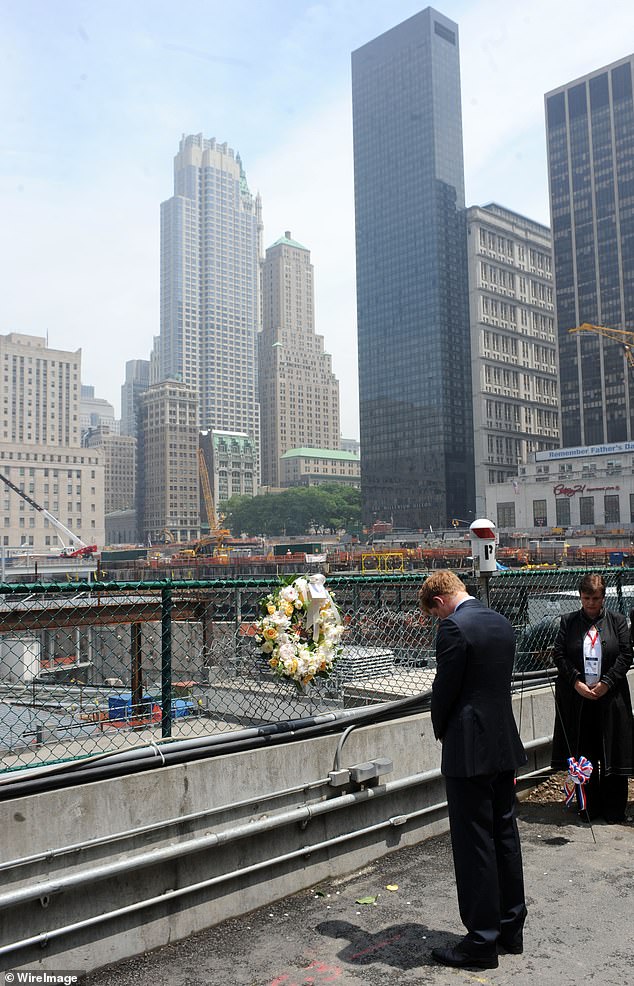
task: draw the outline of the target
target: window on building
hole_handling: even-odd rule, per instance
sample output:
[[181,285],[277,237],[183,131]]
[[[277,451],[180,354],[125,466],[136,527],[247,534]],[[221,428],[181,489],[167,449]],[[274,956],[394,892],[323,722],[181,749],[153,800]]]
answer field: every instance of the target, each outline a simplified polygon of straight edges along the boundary
[[560,527],[566,527],[570,526],[570,499],[566,497],[561,497],[555,499],[556,511],[556,525]]
[[580,497],[579,503],[580,505],[580,525],[594,525],[594,497],[590,496]]
[[634,493],[630,493],[630,523],[634,523]]
[[497,524],[498,528],[513,528],[516,526],[515,513],[515,502],[502,502],[497,504]]
[[547,502],[545,499],[533,500],[533,526],[538,527],[543,527],[547,526]]
[[607,524],[620,522],[620,509],[619,496],[617,495],[607,494],[604,498],[604,509],[605,523]]

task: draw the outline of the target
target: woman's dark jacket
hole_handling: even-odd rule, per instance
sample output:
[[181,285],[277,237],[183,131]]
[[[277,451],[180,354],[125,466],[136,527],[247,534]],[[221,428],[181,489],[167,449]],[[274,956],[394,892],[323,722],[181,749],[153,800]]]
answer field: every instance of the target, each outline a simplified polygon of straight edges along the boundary
[[603,741],[603,769],[605,773],[630,776],[634,773],[632,710],[629,688],[626,674],[632,663],[632,648],[626,619],[622,614],[604,609],[598,619],[590,621],[581,609],[562,616],[554,648],[554,661],[558,670],[555,692],[556,706],[552,753],[552,765],[555,770],[566,769],[569,756],[579,757],[585,751],[578,749],[582,707],[593,700],[582,698],[573,687],[577,680],[585,681],[583,651],[583,638],[592,625],[598,629],[602,648],[601,681],[608,685],[608,693],[594,703],[600,711]]

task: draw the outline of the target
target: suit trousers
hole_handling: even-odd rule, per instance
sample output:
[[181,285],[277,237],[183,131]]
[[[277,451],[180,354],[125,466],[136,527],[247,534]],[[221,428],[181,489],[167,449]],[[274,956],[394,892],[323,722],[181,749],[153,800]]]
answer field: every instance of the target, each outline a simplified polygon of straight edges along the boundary
[[499,773],[467,777],[445,777],[451,837],[460,916],[467,930],[467,942],[474,951],[494,952],[498,938],[508,942],[521,932],[526,915],[521,850],[515,814],[514,770]]

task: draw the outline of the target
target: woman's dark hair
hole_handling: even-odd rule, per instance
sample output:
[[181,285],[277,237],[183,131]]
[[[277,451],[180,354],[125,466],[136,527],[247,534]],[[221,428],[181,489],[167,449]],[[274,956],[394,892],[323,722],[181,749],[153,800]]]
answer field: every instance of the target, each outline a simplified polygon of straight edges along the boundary
[[578,584],[578,590],[580,594],[582,593],[591,594],[598,591],[605,597],[606,589],[606,583],[604,577],[599,574],[585,574],[580,580]]

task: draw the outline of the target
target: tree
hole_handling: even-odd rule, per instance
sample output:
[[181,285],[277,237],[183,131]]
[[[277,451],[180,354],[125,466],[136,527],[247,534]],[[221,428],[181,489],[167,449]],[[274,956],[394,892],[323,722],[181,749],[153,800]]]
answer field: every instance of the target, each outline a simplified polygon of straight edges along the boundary
[[251,498],[247,496],[235,496],[220,506],[225,518],[225,522],[235,537],[245,532],[254,535],[279,536],[283,535],[294,536],[311,533],[332,533],[350,526],[359,526],[361,519],[361,497],[358,489],[333,483],[313,486],[288,488],[279,494],[265,494]]

